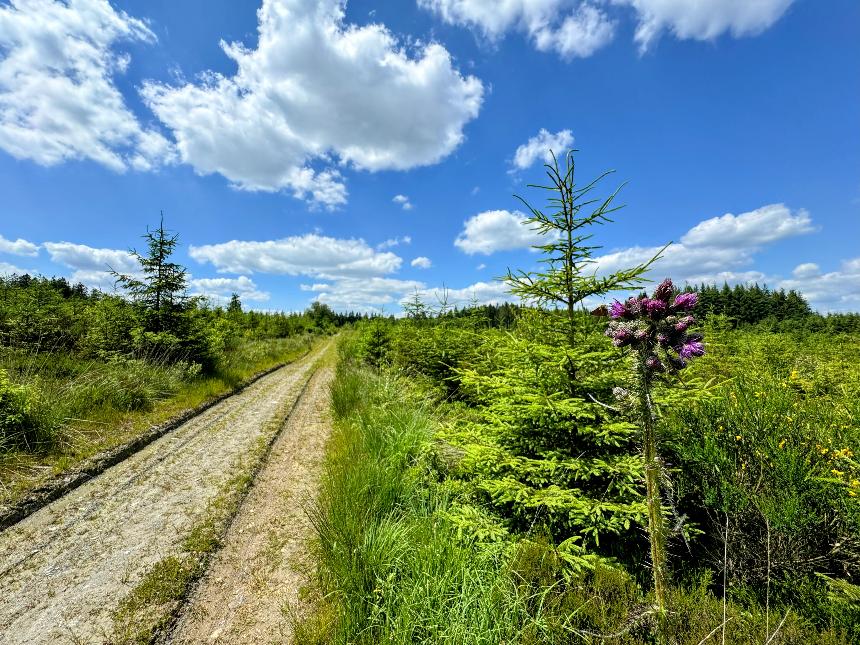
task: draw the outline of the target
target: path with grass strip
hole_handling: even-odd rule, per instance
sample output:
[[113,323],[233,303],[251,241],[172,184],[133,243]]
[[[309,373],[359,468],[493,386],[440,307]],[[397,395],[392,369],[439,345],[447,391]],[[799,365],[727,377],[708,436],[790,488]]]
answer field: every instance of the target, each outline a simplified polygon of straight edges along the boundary
[[52,503],[0,534],[0,644],[115,642],[115,610],[153,567],[180,553],[182,545],[194,528],[205,523],[214,503],[248,467],[247,456],[261,453],[259,448],[278,434],[327,346],[255,382],[244,391],[221,402],[59,500]]
[[192,598],[174,634],[172,642],[184,644],[201,643],[234,644],[291,643],[293,621],[304,616],[309,607],[301,591],[310,583],[313,567],[307,548],[314,532],[305,510],[309,502],[316,498],[327,440],[330,434],[329,391],[333,370],[327,366],[316,373],[273,447],[269,457],[231,526],[222,549],[217,554]]

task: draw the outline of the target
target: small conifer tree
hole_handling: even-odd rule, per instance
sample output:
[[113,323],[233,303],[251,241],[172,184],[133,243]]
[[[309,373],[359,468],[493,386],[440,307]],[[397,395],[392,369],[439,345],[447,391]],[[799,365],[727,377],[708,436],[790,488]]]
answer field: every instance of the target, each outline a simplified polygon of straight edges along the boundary
[[597,275],[594,252],[600,248],[592,243],[593,233],[589,232],[592,226],[611,222],[609,215],[623,207],[613,205],[620,187],[604,199],[594,198],[592,193],[601,181],[614,171],[606,171],[595,179],[580,186],[576,184],[574,150],[565,155],[565,167],[560,167],[557,158],[552,153],[552,162],[545,165],[549,181],[549,185],[528,185],[551,192],[546,211],[534,207],[523,198],[518,197],[532,213],[524,223],[548,239],[546,243],[534,247],[544,254],[540,261],[544,266],[544,270],[531,272],[509,270],[504,279],[510,286],[511,292],[525,301],[543,307],[562,308],[565,313],[567,341],[571,348],[575,345],[580,318],[576,311],[587,298],[619,290],[629,290],[646,281],[643,275],[663,251],[644,263],[604,275]]
[[187,282],[187,271],[184,266],[170,261],[178,243],[178,234],[171,234],[164,228],[163,213],[158,228],[153,230],[148,230],[143,237],[147,245],[147,251],[145,255],[132,248],[129,253],[136,259],[140,266],[141,277],[121,273],[111,270],[117,284],[123,287],[143,309],[145,330],[149,332],[173,332],[178,325],[180,316],[190,299],[186,294]]

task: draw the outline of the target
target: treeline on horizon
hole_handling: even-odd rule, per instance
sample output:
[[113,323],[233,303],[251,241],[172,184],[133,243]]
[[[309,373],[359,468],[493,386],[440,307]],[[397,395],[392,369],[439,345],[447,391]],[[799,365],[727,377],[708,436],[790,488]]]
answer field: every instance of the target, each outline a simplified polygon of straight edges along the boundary
[[[771,290],[767,286],[738,284],[732,287],[725,282],[722,287],[711,285],[688,286],[684,291],[696,291],[699,295],[698,315],[703,318],[723,317],[731,328],[756,326],[767,331],[790,332],[794,331],[809,332],[852,333],[860,332],[860,312],[823,314],[813,311],[804,297],[795,290]],[[442,312],[440,316],[453,318],[468,317],[479,320],[490,327],[511,328],[524,306],[505,302],[460,308],[455,307]]]
[[[98,356],[143,349],[144,339],[135,337],[143,327],[146,310],[132,299],[119,294],[88,288],[81,283],[72,283],[62,277],[49,277],[24,275],[0,276],[0,345],[16,347],[28,346],[52,351],[63,350]],[[335,312],[327,305],[315,302],[303,312],[263,312],[244,309],[238,295],[234,293],[228,305],[214,305],[204,298],[188,297],[174,317],[186,320],[173,323],[173,327],[183,327],[186,334],[192,334],[195,327],[205,334],[222,327],[222,331],[238,332],[250,339],[275,339],[310,333],[324,333],[368,317],[360,314],[343,314]]]

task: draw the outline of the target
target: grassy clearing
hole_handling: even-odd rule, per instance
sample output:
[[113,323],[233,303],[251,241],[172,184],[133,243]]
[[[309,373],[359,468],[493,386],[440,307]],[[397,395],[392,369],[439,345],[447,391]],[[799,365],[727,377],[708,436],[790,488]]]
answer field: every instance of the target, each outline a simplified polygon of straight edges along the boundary
[[[332,405],[336,427],[320,499],[312,515],[318,535],[319,612],[297,629],[297,641],[304,645],[328,643],[374,644],[379,643],[656,643],[650,598],[635,578],[620,567],[571,568],[564,548],[543,536],[538,528],[515,536],[470,496],[464,486],[449,474],[447,465],[458,458],[435,438],[448,408],[413,382],[391,373],[360,368],[349,360],[348,348],[332,388]],[[671,642],[695,645],[724,639],[728,643],[850,643],[836,631],[816,629],[810,621],[782,607],[728,601],[723,627],[723,600],[712,593],[713,581],[705,571],[672,589],[668,630]],[[459,530],[466,515],[472,527],[485,526],[485,532]]]
[[233,389],[255,374],[281,363],[292,362],[309,351],[313,344],[313,336],[297,336],[283,339],[243,341],[228,353],[216,372],[204,376],[192,365],[122,358],[107,360],[87,360],[62,352],[30,352],[13,348],[0,348],[0,374],[8,374],[20,393],[19,404],[27,413],[26,423],[16,424],[18,434],[3,434],[0,449],[0,505],[11,504],[44,481],[71,470],[96,454],[124,444],[156,425]]

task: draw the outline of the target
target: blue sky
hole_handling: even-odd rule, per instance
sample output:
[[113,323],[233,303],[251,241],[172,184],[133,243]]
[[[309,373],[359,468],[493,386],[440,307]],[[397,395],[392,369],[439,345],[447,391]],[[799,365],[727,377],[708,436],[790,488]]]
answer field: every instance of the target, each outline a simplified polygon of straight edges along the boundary
[[193,291],[222,298],[237,290],[250,308],[296,310],[319,298],[339,309],[400,311],[400,300],[418,289],[429,297],[444,284],[455,301],[507,299],[502,285],[492,280],[508,267],[534,268],[533,234],[522,226],[515,193],[542,199],[524,186],[541,178],[545,150],[577,147],[580,178],[615,169],[605,188],[627,181],[616,223],[599,230],[601,271],[634,263],[669,241],[675,242],[653,276],[722,283],[751,281],[801,290],[820,311],[860,310],[860,7],[850,0],[590,0],[408,0],[403,2],[268,0],[260,4],[219,1],[14,0],[0,5],[0,272],[35,271],[109,288],[106,266],[132,270],[124,252],[164,210],[166,225],[181,235],[180,259],[191,270]]

